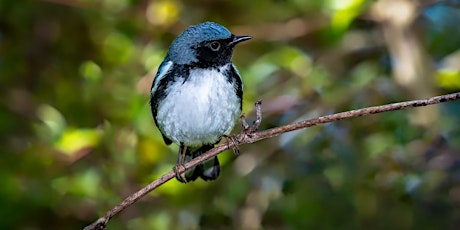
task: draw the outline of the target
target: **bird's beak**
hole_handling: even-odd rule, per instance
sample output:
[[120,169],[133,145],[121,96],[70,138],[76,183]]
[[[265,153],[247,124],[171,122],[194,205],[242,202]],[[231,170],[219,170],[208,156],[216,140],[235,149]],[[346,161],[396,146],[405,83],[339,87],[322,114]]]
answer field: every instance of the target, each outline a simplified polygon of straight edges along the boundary
[[229,44],[228,42],[228,46],[233,46],[239,43],[247,40],[252,39],[252,37],[250,36],[234,36],[233,42],[232,40]]

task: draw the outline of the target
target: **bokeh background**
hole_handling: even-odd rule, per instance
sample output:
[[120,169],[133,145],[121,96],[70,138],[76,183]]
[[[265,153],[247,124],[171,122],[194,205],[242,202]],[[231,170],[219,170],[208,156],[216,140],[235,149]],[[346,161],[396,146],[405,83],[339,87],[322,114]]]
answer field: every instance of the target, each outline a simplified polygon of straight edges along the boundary
[[[319,116],[364,107],[422,98],[460,91],[460,1],[368,0],[298,0],[238,1],[120,0],[30,0],[24,1],[0,0],[0,229],[80,229],[95,220],[123,199],[171,169],[176,161],[177,146],[166,147],[152,120],[148,103],[151,82],[172,40],[188,26],[209,20],[223,24],[236,34],[255,36],[252,40],[238,46],[233,59],[244,79],[244,112],[249,120],[254,119],[253,104],[258,98],[263,100],[263,119],[261,130]],[[249,145],[240,146],[241,155],[235,156],[230,150],[220,155],[223,171],[217,181],[182,184],[173,179],[109,221],[108,229],[455,229],[460,226],[460,101],[438,105],[355,118],[290,133]],[[235,133],[242,129],[237,125]]]

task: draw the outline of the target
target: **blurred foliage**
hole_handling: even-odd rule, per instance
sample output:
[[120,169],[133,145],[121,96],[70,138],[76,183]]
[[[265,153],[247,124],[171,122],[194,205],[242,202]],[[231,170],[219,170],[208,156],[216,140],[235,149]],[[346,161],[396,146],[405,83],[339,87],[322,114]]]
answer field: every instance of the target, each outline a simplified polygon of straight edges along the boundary
[[[151,118],[148,103],[150,83],[171,42],[186,26],[210,20],[223,24],[236,34],[253,35],[254,39],[238,47],[233,58],[245,81],[244,111],[249,118],[253,117],[253,102],[263,98],[263,129],[341,111],[449,93],[460,90],[460,1],[360,0],[185,1],[173,0],[36,0],[22,1],[0,0],[0,182],[0,229],[79,229],[92,222],[127,196],[171,169],[175,163],[177,146],[166,147]],[[197,181],[186,185],[170,181],[111,220],[107,229],[456,229],[460,224],[460,101],[439,105],[362,117],[284,134],[279,137],[240,147],[240,157],[227,152],[220,155],[224,170],[216,182]]]

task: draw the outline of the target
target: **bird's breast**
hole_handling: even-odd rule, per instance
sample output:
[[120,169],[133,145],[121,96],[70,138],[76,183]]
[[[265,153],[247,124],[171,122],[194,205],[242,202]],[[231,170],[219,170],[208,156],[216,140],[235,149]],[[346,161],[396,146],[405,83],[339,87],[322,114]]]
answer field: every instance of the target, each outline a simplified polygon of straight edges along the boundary
[[235,83],[227,80],[228,78],[224,75],[227,69],[231,65],[227,65],[218,69],[192,69],[184,82],[183,78],[170,84],[167,90],[166,96],[163,101],[159,103],[157,120],[160,128],[167,137],[177,143],[182,143],[192,146],[199,146],[205,144],[212,144],[218,141],[222,135],[228,135],[232,130],[236,120],[240,116],[241,101],[237,96]]

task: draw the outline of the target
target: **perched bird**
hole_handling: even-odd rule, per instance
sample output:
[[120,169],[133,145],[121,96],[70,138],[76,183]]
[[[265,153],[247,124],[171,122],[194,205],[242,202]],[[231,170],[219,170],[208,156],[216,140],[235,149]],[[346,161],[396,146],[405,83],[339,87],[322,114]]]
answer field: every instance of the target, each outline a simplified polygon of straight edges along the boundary
[[[180,146],[177,166],[185,164],[194,158],[211,149],[219,142],[222,136],[229,135],[241,113],[242,105],[243,84],[240,74],[232,63],[231,58],[236,44],[253,38],[249,36],[236,36],[223,26],[213,22],[207,22],[189,27],[173,41],[165,58],[161,64],[153,81],[150,100],[151,110],[155,123],[162,135],[167,146],[173,142]],[[220,170],[219,162],[217,156],[175,177],[180,181],[184,183],[195,180],[199,177],[205,180],[214,180],[219,176]]]

